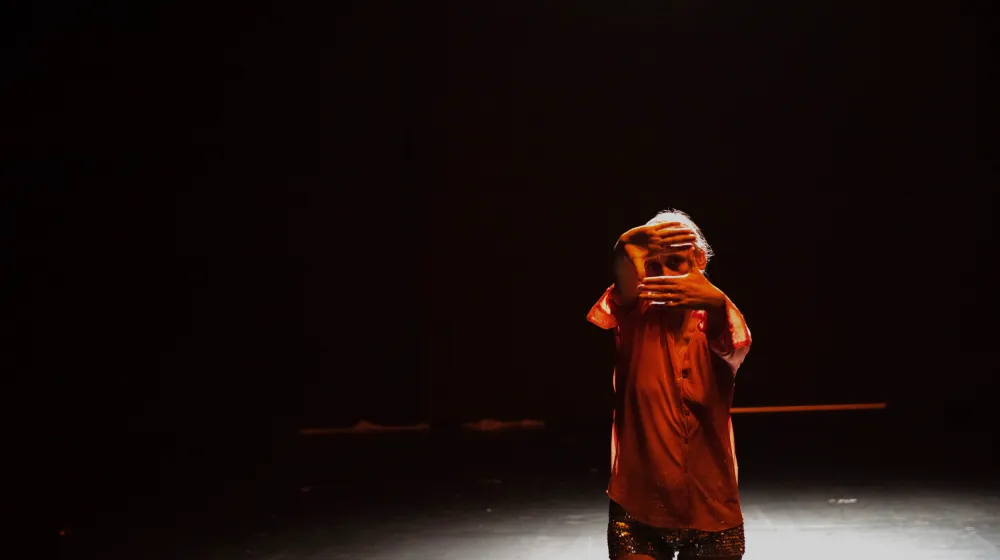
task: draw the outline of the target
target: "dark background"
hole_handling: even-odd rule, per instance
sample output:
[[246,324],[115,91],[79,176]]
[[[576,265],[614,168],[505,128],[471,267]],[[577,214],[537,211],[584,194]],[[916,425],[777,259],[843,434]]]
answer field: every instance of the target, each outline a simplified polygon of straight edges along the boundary
[[771,3],[622,2],[476,3],[345,3],[306,8],[276,3],[153,8],[145,5],[33,6],[18,15],[5,82],[12,114],[8,151],[21,175],[12,184],[13,267],[25,283],[17,298],[18,386],[11,413],[32,448],[31,472],[47,478],[53,512],[84,510],[126,492],[150,493],[186,471],[217,478],[257,468],[299,427],[371,423],[448,425],[487,418],[543,420],[553,425],[609,420],[611,336],[584,321],[587,310],[611,281],[610,253],[618,234],[670,206],[689,211],[718,253],[708,274],[744,311],[756,340],[739,378],[736,406],[888,401],[900,431],[940,439],[951,431],[994,426],[995,367],[989,359],[996,341],[992,166],[980,18],[956,5]]

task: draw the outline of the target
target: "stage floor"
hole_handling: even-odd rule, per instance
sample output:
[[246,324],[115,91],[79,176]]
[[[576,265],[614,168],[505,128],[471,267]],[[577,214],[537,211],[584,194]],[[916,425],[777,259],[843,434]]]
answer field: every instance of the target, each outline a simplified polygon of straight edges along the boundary
[[[607,519],[607,437],[602,431],[562,428],[506,433],[413,433],[342,437],[293,438],[272,450],[266,466],[214,488],[192,482],[165,505],[163,494],[132,502],[144,515],[109,515],[61,540],[64,557],[145,558],[296,560],[607,559],[605,535]],[[1000,492],[988,454],[946,454],[949,445],[920,446],[920,438],[901,439],[874,416],[797,418],[795,431],[775,432],[772,420],[740,420],[736,425],[742,500],[747,532],[747,559],[1000,559]],[[974,434],[950,444],[972,451],[977,440]]]

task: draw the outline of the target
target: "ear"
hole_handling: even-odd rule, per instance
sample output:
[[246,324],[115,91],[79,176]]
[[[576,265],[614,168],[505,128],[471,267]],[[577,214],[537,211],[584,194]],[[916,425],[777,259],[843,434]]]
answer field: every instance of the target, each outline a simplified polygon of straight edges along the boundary
[[696,246],[692,252],[694,261],[692,264],[694,264],[698,270],[704,272],[707,266],[707,258],[705,252],[701,249]]

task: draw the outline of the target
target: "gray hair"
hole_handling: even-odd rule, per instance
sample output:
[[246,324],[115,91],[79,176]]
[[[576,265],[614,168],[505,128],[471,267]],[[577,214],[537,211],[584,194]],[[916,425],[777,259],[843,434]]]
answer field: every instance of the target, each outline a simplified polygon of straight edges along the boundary
[[692,230],[696,237],[695,245],[704,253],[706,259],[706,263],[714,256],[714,252],[700,229],[694,222],[688,214],[678,209],[668,209],[660,212],[649,221],[646,225],[653,225],[663,223],[678,222]]

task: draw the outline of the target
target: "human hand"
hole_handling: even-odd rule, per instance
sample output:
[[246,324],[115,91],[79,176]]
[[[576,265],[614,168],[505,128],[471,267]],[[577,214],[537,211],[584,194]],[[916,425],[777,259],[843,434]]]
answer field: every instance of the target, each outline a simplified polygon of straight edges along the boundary
[[666,307],[673,307],[693,309],[707,309],[724,307],[726,303],[725,295],[704,276],[697,264],[694,251],[685,251],[685,257],[688,261],[687,273],[673,276],[652,276],[642,279],[638,287],[638,297]]
[[656,253],[681,251],[692,248],[697,238],[694,232],[679,222],[670,222],[646,226],[641,226],[630,230],[621,236],[620,240],[626,253],[633,264],[640,279],[645,276],[645,263],[650,254]]

